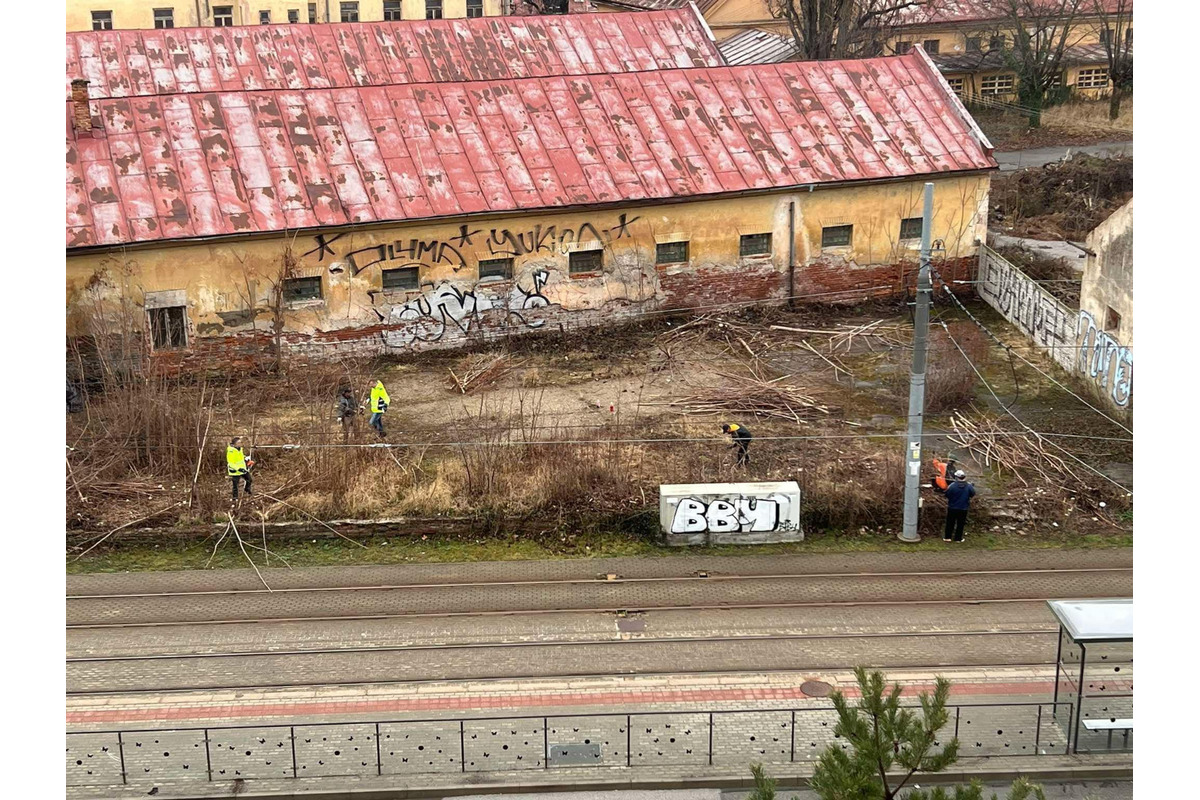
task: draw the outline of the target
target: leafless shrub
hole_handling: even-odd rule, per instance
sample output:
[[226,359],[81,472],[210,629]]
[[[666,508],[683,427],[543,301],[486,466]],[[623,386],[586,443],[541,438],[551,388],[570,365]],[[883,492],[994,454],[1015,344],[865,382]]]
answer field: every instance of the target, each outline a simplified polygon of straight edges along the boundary
[[937,327],[931,332],[925,395],[927,412],[937,412],[958,408],[972,402],[979,380],[971,364],[982,369],[987,362],[991,348],[986,335],[972,322],[958,321],[948,324],[949,334]]

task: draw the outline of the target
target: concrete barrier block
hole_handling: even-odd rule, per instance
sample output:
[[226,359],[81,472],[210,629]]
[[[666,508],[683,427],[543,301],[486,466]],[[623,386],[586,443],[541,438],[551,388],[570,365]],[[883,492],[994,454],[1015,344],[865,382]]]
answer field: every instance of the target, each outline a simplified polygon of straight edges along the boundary
[[709,484],[677,484],[660,486],[660,525],[666,544],[679,546],[714,544],[754,544],[799,541],[804,538],[800,525],[800,488],[795,481]]

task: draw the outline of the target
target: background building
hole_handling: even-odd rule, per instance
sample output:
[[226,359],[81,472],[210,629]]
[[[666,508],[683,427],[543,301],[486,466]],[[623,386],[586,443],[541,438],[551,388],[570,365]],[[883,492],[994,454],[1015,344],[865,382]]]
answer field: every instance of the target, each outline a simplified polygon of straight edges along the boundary
[[1079,327],[1080,345],[1079,371],[1091,379],[1097,391],[1112,405],[1127,411],[1132,409],[1133,330],[1133,204],[1132,198],[1089,234],[1087,240],[1088,256],[1081,286]]

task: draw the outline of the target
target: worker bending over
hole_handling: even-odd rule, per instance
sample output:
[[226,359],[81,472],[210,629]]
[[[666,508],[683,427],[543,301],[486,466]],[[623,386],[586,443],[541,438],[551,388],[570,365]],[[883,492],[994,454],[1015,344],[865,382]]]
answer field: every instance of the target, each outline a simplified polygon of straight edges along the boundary
[[737,424],[726,423],[722,425],[722,431],[731,437],[734,447],[738,450],[737,461],[737,466],[744,467],[749,465],[748,449],[752,438],[750,431],[746,428]]

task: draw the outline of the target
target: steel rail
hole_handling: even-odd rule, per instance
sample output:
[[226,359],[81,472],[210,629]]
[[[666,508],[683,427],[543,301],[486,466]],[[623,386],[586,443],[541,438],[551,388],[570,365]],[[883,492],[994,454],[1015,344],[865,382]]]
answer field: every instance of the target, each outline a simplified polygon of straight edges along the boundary
[[570,585],[706,582],[728,582],[752,580],[816,579],[847,578],[962,577],[996,575],[1039,575],[1117,572],[1132,572],[1132,567],[1097,567],[1093,568],[1056,568],[952,571],[928,571],[801,573],[761,574],[763,575],[721,574],[608,579],[604,577],[542,580],[454,582],[409,584],[392,584],[328,587],[288,587],[269,590],[265,588],[146,593],[82,595],[66,595],[66,600],[93,600],[245,595],[323,592],[383,591],[415,589],[516,587]]
[[739,604],[727,603],[686,605],[566,608],[481,611],[421,612],[395,614],[381,614],[272,618],[227,619],[219,620],[68,624],[66,630],[178,627],[206,625],[354,621],[462,617],[513,616],[577,613],[597,613],[610,614],[667,611],[686,611],[780,609],[823,607],[947,605],[984,605],[1014,603],[1042,603],[1059,598],[1052,598],[952,599],[846,601],[833,601],[790,603],[755,603]]
[[431,651],[606,645],[781,641],[796,640],[830,640],[978,636],[1050,635],[1058,633],[1058,626],[1045,628],[1010,630],[891,631],[858,633],[814,634],[740,634],[736,635],[614,638],[542,641],[477,642],[403,645],[363,646],[267,651],[234,651],[211,653],[168,653],[135,655],[66,657],[66,663],[98,663],[263,657]]

